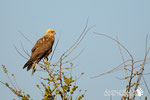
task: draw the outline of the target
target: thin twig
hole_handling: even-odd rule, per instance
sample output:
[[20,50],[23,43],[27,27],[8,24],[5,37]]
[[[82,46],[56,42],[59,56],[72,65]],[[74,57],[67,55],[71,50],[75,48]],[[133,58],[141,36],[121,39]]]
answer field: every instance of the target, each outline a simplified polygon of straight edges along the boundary
[[[90,78],[95,78],[103,76],[103,75],[111,73],[119,70],[119,68],[121,68],[124,63],[124,62],[122,63],[114,68],[106,72],[96,76]],[[125,61],[126,62],[132,61],[129,59]]]
[[67,51],[63,53],[64,55],[74,47],[80,39],[85,32],[87,28],[88,24],[88,19],[87,19],[85,27],[83,31],[78,38],[71,47],[67,50],[65,50]]
[[150,91],[147,84],[145,79],[144,76],[142,76],[144,83],[149,94],[150,94]]
[[8,85],[8,84],[1,81],[0,82],[1,83],[8,88],[21,99],[23,96],[24,95],[18,95],[18,91],[17,93],[16,90],[15,90]]
[[59,75],[60,79],[60,81],[61,87],[63,91],[63,93],[62,100],[64,100],[65,95],[65,91],[63,87],[62,78],[61,74],[62,72],[61,73],[62,61],[62,56],[60,59],[60,71],[59,69],[60,73],[60,77]]
[[14,46],[15,50],[16,48],[17,53],[19,53],[19,55],[26,59],[28,59],[28,58],[21,54],[18,49],[17,49],[15,45]]
[[51,56],[50,61],[52,60],[54,54],[59,42],[61,36],[61,32],[59,36],[59,37],[56,43],[56,46],[55,46]]
[[10,78],[7,72],[6,74],[8,79],[13,87],[17,90],[17,89]]
[[117,43],[124,49],[125,49],[125,50],[129,55],[131,58],[132,60],[133,58],[133,57],[131,53],[129,52],[127,48],[118,41],[112,37],[105,34],[97,33],[95,32],[93,33],[99,35],[104,36],[113,40]]
[[[126,73],[126,76],[128,76],[127,70],[125,69],[127,69],[126,66],[126,65],[123,53],[122,52],[120,45],[118,42],[119,42],[117,38],[117,41],[120,53],[124,66],[124,69]],[[129,78],[128,81],[129,83]]]
[[29,53],[24,49],[22,42],[21,41],[21,46],[23,50],[28,57],[30,57]]
[[13,78],[17,88],[20,90],[20,89],[17,83],[16,79],[14,75],[12,75]]
[[[95,25],[91,27],[90,26],[87,30],[88,21],[87,19],[86,25],[83,31],[80,35],[78,39],[74,42],[74,44],[61,55],[62,57],[62,61],[63,60],[71,54],[74,50],[81,42],[84,38],[88,31],[92,29],[94,26],[95,28]],[[56,65],[61,62],[60,61],[60,60],[55,63]],[[68,54],[67,55],[67,53],[68,53]],[[62,55],[63,55],[64,56],[62,56]]]
[[130,96],[130,90],[132,90],[131,87],[131,85],[133,77],[134,65],[134,60],[132,58],[131,64],[132,62],[131,66],[132,65],[130,77],[130,79],[128,83],[129,84],[128,87],[128,100],[129,100]]
[[[134,91],[136,91],[138,87],[143,73],[145,64],[147,57],[148,54],[150,50],[150,49],[149,47],[147,51],[147,49],[148,35],[146,37],[146,41],[145,45],[146,43],[145,50],[145,55],[143,63],[141,66],[141,70],[140,68],[138,76],[136,83],[136,87],[135,85]],[[135,99],[135,92],[133,95],[133,100]]]
[[81,39],[79,41],[68,54],[63,57],[63,59],[64,59],[70,55],[78,45],[79,45],[86,35],[88,31],[95,27],[95,25],[87,29],[85,33]]
[[83,48],[80,53],[79,51],[79,54],[73,58],[69,60],[62,63],[63,64],[68,63],[76,59],[81,55],[84,50]]
[[32,44],[34,44],[31,40],[26,37],[21,31],[18,31],[26,40]]

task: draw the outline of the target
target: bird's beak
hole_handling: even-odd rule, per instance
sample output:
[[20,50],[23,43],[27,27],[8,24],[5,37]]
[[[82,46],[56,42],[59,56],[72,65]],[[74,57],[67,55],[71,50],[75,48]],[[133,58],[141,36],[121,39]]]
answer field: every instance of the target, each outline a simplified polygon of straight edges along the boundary
[[56,35],[56,32],[54,32],[54,35]]

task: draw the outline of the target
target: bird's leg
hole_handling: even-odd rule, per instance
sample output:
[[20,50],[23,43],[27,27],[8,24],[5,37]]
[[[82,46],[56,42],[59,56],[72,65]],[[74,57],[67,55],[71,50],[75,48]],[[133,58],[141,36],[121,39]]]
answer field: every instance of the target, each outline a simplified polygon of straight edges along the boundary
[[48,61],[49,60],[48,57],[44,58]]
[[46,56],[45,61],[46,59],[46,63],[49,67],[50,63],[48,62],[48,58]]

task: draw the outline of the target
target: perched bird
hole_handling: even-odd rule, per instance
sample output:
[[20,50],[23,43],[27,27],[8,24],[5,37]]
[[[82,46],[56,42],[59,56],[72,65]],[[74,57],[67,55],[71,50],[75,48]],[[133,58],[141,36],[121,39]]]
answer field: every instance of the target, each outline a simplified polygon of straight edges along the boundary
[[32,68],[33,68],[32,73],[33,74],[36,70],[36,66],[42,58],[46,58],[48,61],[48,56],[52,51],[53,44],[55,39],[54,35],[56,34],[54,30],[52,29],[48,29],[46,32],[46,33],[43,37],[38,40],[34,46],[31,51],[31,54],[30,58],[26,63],[23,68],[23,69],[27,67],[27,71],[28,71]]

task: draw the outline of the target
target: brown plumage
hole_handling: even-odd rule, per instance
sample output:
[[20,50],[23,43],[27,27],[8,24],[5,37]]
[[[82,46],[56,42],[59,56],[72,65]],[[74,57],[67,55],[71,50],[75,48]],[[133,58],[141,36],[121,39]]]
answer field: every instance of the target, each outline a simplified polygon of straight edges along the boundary
[[33,68],[32,73],[33,74],[36,70],[36,63],[37,65],[42,58],[47,58],[48,56],[52,51],[53,44],[55,39],[54,34],[55,36],[55,31],[52,29],[48,29],[46,32],[46,33],[43,37],[38,40],[34,46],[31,51],[31,55],[30,58],[24,66],[23,69],[27,67],[27,71],[31,69],[32,68]]

